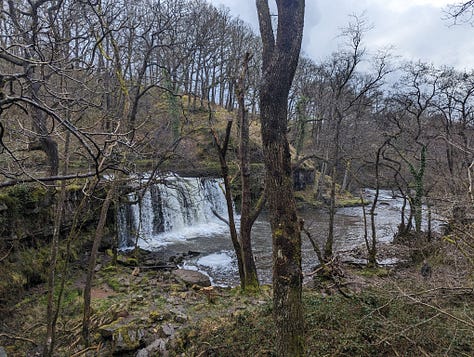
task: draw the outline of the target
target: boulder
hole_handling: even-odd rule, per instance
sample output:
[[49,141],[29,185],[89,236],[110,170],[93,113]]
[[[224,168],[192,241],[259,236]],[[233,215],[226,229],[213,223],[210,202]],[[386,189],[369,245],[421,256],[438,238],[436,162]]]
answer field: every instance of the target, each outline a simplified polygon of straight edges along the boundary
[[211,286],[210,278],[206,275],[200,272],[192,270],[182,269],[178,269],[173,272],[175,277],[184,282],[186,286],[191,287],[195,285],[203,287]]

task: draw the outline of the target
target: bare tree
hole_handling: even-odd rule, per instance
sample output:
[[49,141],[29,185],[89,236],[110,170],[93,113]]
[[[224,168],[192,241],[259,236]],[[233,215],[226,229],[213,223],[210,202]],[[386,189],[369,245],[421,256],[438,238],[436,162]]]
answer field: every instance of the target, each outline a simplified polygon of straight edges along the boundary
[[268,1],[264,0],[256,0],[263,49],[262,82],[260,89],[261,128],[266,174],[266,186],[272,232],[273,252],[273,293],[274,315],[276,326],[276,351],[278,356],[304,356],[304,332],[302,298],[301,239],[301,228],[298,220],[293,190],[291,160],[287,134],[288,120],[287,116],[288,97],[299,59],[303,30],[305,0],[292,1],[276,0],[278,15],[276,37],[272,25],[272,21]]
[[[357,148],[360,144],[358,139],[365,134],[361,121],[370,116],[374,104],[380,96],[381,88],[388,73],[392,71],[390,64],[390,54],[388,49],[384,49],[371,56],[367,52],[363,44],[364,35],[370,28],[365,18],[353,15],[348,25],[343,31],[344,46],[338,51],[332,54],[327,60],[312,71],[312,83],[304,86],[307,93],[303,93],[301,99],[308,98],[304,101],[296,101],[300,108],[304,102],[305,111],[311,110],[315,112],[308,115],[309,121],[313,123],[312,136],[312,152],[307,155],[317,157],[315,166],[320,168],[320,174],[317,183],[316,198],[325,200],[329,210],[328,233],[324,244],[323,255],[324,261],[330,261],[333,255],[335,216],[337,209],[337,198],[349,185],[351,166],[351,162],[356,159]],[[329,195],[323,195],[322,189],[329,185]],[[369,67],[364,71],[360,70],[363,65]],[[330,176],[330,180],[326,181],[326,176]]]
[[[265,203],[265,193],[263,192],[254,206],[251,195],[250,166],[250,144],[249,123],[248,114],[245,103],[245,86],[249,62],[251,58],[251,54],[247,52],[244,56],[242,67],[236,86],[236,95],[239,106],[238,116],[239,121],[238,125],[239,133],[239,155],[241,186],[241,206],[240,229],[238,234],[233,209],[233,199],[232,188],[227,160],[228,149],[231,138],[231,132],[233,125],[233,116],[229,114],[224,138],[220,139],[215,129],[211,128],[214,144],[217,149],[221,168],[221,172],[224,182],[225,194],[228,212],[228,222],[231,238],[236,255],[241,285],[241,289],[245,291],[253,291],[259,288],[258,276],[252,249],[251,238],[251,231],[253,226]],[[213,111],[209,110],[211,120]]]
[[455,24],[459,22],[464,23],[472,23],[474,15],[474,1],[471,0],[466,2],[460,2],[452,4],[447,6],[446,10],[447,18],[453,20]]

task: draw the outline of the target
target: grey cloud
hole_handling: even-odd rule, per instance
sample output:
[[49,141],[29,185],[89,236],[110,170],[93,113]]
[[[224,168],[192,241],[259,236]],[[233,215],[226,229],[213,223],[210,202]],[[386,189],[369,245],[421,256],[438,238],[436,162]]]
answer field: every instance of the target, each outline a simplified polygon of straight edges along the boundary
[[[474,68],[474,28],[467,25],[450,27],[448,21],[442,19],[443,15],[442,8],[433,6],[428,3],[424,5],[414,5],[410,0],[404,1],[391,2],[384,0],[306,0],[305,32],[303,43],[303,50],[305,54],[317,61],[322,59],[338,48],[341,40],[338,36],[342,28],[347,26],[350,14],[361,15],[364,11],[367,20],[375,26],[366,36],[365,45],[369,51],[375,51],[379,48],[390,45],[394,46],[394,55],[400,55],[406,59],[427,61],[433,63],[437,66],[453,66],[461,69]],[[257,29],[257,19],[254,0],[211,0],[215,5],[222,4],[230,8],[231,13],[252,24],[253,28]]]

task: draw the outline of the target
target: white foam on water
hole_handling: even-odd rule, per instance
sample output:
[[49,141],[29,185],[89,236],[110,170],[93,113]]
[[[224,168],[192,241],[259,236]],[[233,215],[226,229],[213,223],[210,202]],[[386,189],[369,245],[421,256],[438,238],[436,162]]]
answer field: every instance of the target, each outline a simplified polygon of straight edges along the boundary
[[216,235],[228,233],[229,227],[223,222],[216,221],[201,224],[197,224],[192,226],[184,227],[178,230],[172,231],[140,238],[138,244],[140,248],[151,250],[161,247],[167,246],[172,244],[186,241],[190,239],[203,238],[211,238]]
[[234,260],[232,256],[227,252],[218,252],[199,258],[196,263],[199,265],[204,266],[215,269],[223,270],[232,270],[233,267],[232,264]]

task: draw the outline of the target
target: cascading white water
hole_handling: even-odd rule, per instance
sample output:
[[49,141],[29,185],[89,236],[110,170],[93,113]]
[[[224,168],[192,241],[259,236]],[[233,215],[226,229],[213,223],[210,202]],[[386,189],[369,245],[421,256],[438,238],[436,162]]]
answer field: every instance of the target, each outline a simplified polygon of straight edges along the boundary
[[227,225],[216,216],[227,217],[227,208],[221,180],[206,178],[184,178],[173,176],[166,179],[166,183],[160,183],[151,186],[141,194],[133,193],[128,195],[129,204],[125,204],[120,207],[117,218],[119,230],[119,248],[124,249],[134,246],[137,240],[139,248],[152,249],[178,241],[196,237],[204,237],[228,231]]

